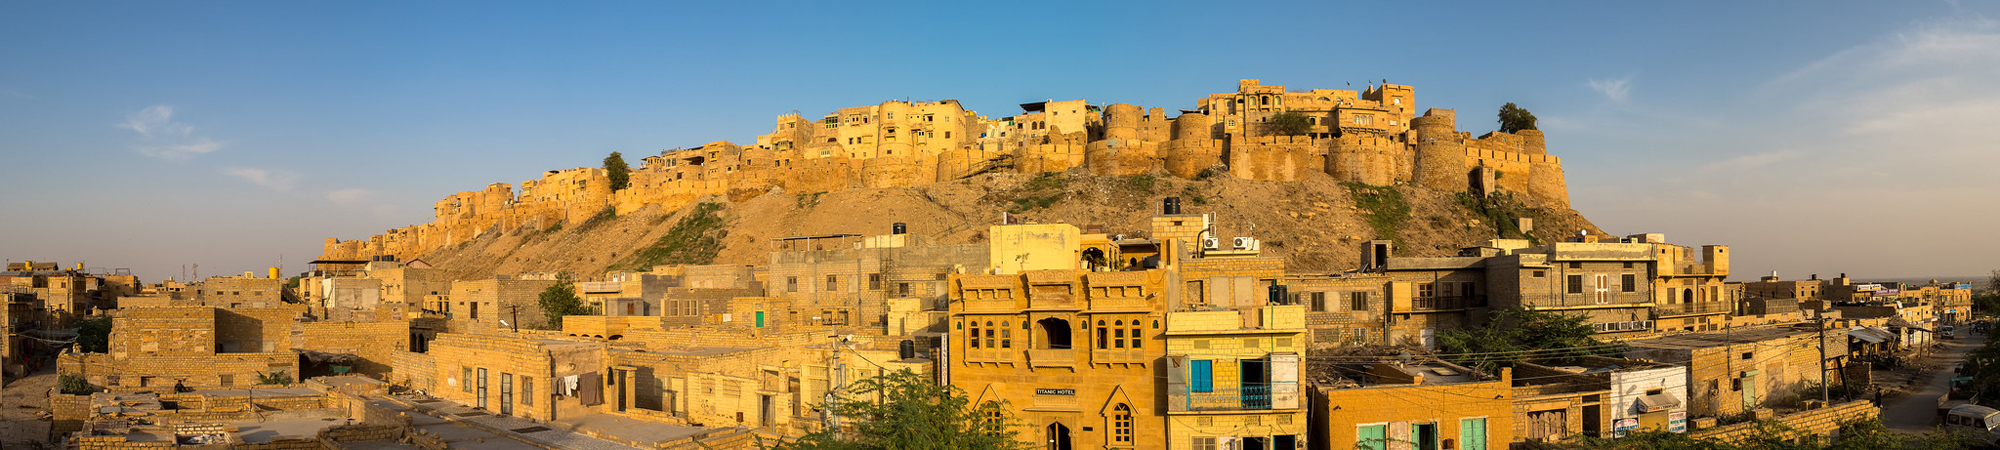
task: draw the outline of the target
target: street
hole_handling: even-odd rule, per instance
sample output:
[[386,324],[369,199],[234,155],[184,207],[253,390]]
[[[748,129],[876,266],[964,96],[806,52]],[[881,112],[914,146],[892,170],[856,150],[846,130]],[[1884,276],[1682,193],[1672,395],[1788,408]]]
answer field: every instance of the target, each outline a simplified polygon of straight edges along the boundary
[[1936,409],[1939,397],[1946,394],[1949,380],[1956,375],[1951,370],[1960,363],[1967,352],[1983,344],[1986,334],[1971,334],[1955,340],[1938,340],[1944,343],[1944,347],[1935,351],[1929,357],[1923,358],[1923,363],[1938,366],[1938,371],[1928,375],[1928,379],[1920,388],[1906,394],[1886,396],[1883,401],[1882,422],[1891,430],[1909,433],[1922,433],[1935,429],[1938,424]]

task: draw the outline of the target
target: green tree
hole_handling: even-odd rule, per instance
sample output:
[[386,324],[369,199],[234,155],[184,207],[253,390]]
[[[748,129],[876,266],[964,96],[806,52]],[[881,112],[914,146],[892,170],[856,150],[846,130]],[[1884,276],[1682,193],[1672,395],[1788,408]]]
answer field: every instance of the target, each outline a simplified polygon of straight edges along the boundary
[[60,392],[64,394],[75,395],[87,395],[95,392],[95,389],[91,387],[83,377],[71,375],[59,375],[58,382]]
[[103,353],[108,352],[109,335],[112,331],[113,323],[112,317],[107,315],[95,315],[78,320],[79,334],[76,342],[78,351],[90,353]]
[[1499,132],[1513,133],[1523,130],[1536,130],[1536,117],[1527,110],[1519,107],[1512,103],[1506,103],[1499,111]]
[[843,393],[830,405],[821,405],[853,428],[850,433],[840,433],[836,430],[823,430],[804,436],[794,442],[781,444],[775,448],[791,450],[814,450],[999,449],[1027,449],[1028,445],[1017,440],[1014,423],[1004,403],[995,401],[974,405],[964,392],[953,386],[940,385],[914,372],[901,370],[857,382]]
[[575,292],[574,281],[565,273],[558,275],[558,283],[548,287],[538,295],[538,303],[545,316],[544,329],[555,329],[561,326],[563,316],[572,315],[590,315],[594,313],[589,307],[585,306]]
[[1285,111],[1271,115],[1268,121],[1271,133],[1276,135],[1291,136],[1303,135],[1310,131],[1313,119],[1305,114],[1293,111]]
[[1501,367],[1510,367],[1525,359],[1562,358],[1590,355],[1616,355],[1618,348],[1592,338],[1594,330],[1584,316],[1512,307],[1495,312],[1485,326],[1474,328],[1455,328],[1441,331],[1437,337],[1439,351],[1448,361],[1490,373]]
[[603,165],[610,183],[611,190],[616,191],[624,189],[629,186],[629,167],[620,152],[613,151],[603,160]]

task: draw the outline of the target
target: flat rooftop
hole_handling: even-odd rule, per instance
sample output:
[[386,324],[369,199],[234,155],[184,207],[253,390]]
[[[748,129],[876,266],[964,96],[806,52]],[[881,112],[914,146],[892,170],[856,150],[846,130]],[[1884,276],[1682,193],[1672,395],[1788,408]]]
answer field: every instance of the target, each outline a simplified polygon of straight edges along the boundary
[[1816,333],[1816,331],[1794,329],[1783,327],[1768,327],[1743,330],[1734,329],[1673,335],[1655,338],[1627,341],[1628,346],[1657,349],[1690,349],[1752,343],[1790,337],[1801,334]]

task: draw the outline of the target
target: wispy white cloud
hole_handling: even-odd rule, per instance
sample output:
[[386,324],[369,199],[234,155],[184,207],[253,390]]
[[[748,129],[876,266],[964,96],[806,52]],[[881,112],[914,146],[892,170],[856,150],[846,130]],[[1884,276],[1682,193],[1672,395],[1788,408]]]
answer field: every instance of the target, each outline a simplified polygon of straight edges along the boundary
[[174,106],[161,104],[149,107],[128,115],[125,121],[115,126],[140,134],[141,142],[135,146],[135,150],[146,156],[163,159],[183,159],[220,150],[224,144],[204,136],[195,135],[194,127],[174,120]]
[[0,89],[0,97],[12,97],[33,100],[39,98],[32,95],[27,94],[15,89]]
[[351,188],[332,191],[326,195],[326,199],[330,202],[343,207],[364,210],[378,217],[385,218],[392,218],[397,214],[394,205],[380,201],[378,192],[363,188]]
[[219,150],[223,144],[204,137],[195,139],[191,142],[178,144],[150,145],[141,145],[135,148],[143,155],[163,159],[182,159],[192,156],[209,153]]
[[330,192],[326,197],[329,201],[338,205],[347,206],[359,206],[367,203],[375,198],[377,194],[371,190],[360,188],[350,188]]
[[230,167],[223,170],[227,174],[239,178],[257,185],[280,191],[287,191],[291,189],[298,178],[297,174],[287,171],[245,167]]
[[[1629,145],[1636,155],[1650,156],[1655,165],[1575,167],[1569,173],[1619,187],[1615,190],[1572,184],[1579,208],[1604,227],[1666,231],[1694,243],[1739,244],[1736,265],[1747,273],[1777,269],[1787,274],[1846,272],[1876,276],[1978,274],[1989,269],[1977,255],[2000,252],[2000,239],[1973,226],[2000,221],[2000,212],[1973,207],[1971,202],[2000,193],[2000,180],[1983,172],[2000,164],[2000,154],[1990,151],[1992,121],[2000,115],[2000,22],[1971,15],[1925,21],[1836,50],[1777,77],[1733,83],[1742,90],[1721,94],[1733,99],[1693,106],[1654,105],[1623,112],[1659,120],[1599,121],[1596,136],[1623,136],[1590,147]],[[1628,79],[1590,80],[1589,87],[1613,100],[1630,99],[1632,84]],[[1862,257],[1852,250],[1828,251],[1824,243],[1856,240],[1881,241]],[[1922,211],[1918,215],[1880,214],[1889,211]]]
[[1618,78],[1601,80],[1593,78],[1587,81],[1590,88],[1603,94],[1612,101],[1624,103],[1629,98],[1632,76]]
[[170,105],[155,105],[141,110],[127,116],[126,121],[117,126],[134,131],[147,138],[165,137],[185,137],[192,133],[193,127],[173,121],[174,107]]

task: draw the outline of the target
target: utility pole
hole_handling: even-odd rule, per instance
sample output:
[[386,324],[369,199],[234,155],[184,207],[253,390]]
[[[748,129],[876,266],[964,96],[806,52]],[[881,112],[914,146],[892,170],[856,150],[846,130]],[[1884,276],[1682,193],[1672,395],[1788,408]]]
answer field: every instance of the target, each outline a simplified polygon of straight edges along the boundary
[[1820,358],[1820,375],[1822,399],[1822,407],[1827,406],[1830,402],[1829,386],[1827,378],[1827,367],[1826,332],[1827,321],[1823,314],[1816,314],[1816,322],[1818,330],[1818,334]]
[[509,306],[512,319],[513,319],[511,324],[513,331],[518,332],[518,326],[519,322],[518,317],[519,304],[510,304]]

